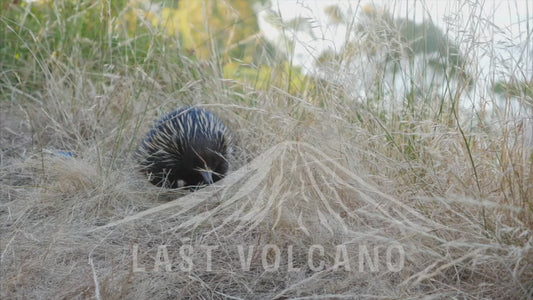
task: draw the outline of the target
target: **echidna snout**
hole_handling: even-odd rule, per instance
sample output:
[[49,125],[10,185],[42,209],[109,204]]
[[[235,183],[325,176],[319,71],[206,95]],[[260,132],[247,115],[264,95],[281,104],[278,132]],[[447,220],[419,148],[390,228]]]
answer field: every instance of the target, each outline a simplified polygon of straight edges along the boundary
[[144,139],[137,152],[141,169],[145,173],[152,184],[169,188],[177,188],[181,186],[196,186],[204,184],[211,184],[223,178],[229,169],[228,156],[231,146],[231,135],[224,123],[213,113],[201,108],[193,107],[184,107],[168,114],[159,119]]

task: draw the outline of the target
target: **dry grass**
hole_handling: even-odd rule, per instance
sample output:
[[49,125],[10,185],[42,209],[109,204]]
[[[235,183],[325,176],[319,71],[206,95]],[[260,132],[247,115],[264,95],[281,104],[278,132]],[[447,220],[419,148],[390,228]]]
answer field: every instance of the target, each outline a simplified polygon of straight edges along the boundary
[[[218,76],[216,63],[173,65],[154,55],[152,62],[164,76],[148,72],[148,64],[107,73],[96,76],[78,64],[52,65],[50,72],[38,66],[26,66],[25,73],[37,70],[44,76],[35,80],[36,91],[3,78],[1,107],[0,162],[0,297],[4,299],[23,298],[171,299],[180,298],[223,299],[351,299],[355,298],[414,299],[530,299],[533,295],[533,181],[531,152],[524,133],[510,124],[488,128],[468,127],[469,120],[408,119],[400,121],[380,117],[375,111],[344,95],[341,87],[326,81],[317,82],[315,88],[323,99],[292,95],[274,87],[263,92]],[[217,113],[234,131],[237,141],[230,174],[215,185],[194,191],[157,189],[138,173],[131,155],[155,118],[176,106],[199,104]],[[314,272],[307,262],[311,245],[323,246],[324,255],[312,263],[324,262],[324,269]],[[280,268],[270,271],[264,269],[262,254],[270,263],[277,257],[274,250],[262,253],[263,246],[272,244],[280,248]],[[371,270],[368,259],[360,270],[361,249],[377,250],[376,270]],[[351,270],[334,266],[343,245],[347,250]],[[392,249],[393,266],[398,266],[400,248],[405,262],[399,269],[387,268],[386,249]],[[164,259],[162,245],[168,250],[171,272],[164,264],[154,271],[155,258]],[[242,246],[246,257],[250,248],[250,268],[243,270],[238,248]],[[181,270],[188,265],[180,250],[194,262],[191,270]],[[183,80],[178,90],[171,88],[176,79]],[[73,158],[60,154],[58,150],[73,152]],[[209,267],[207,246],[213,246]],[[134,272],[134,260],[144,272]],[[295,269],[289,271],[289,256]]]

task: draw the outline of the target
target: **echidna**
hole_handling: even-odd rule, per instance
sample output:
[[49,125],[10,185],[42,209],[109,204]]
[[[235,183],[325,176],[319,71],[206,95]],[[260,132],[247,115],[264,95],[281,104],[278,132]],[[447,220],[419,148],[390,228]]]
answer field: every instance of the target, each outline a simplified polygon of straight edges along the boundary
[[169,188],[177,188],[181,186],[198,186],[204,184],[211,184],[221,179],[228,172],[228,155],[231,150],[231,134],[223,122],[213,113],[199,107],[185,107],[174,111],[159,119],[144,139],[137,152],[141,169],[148,177],[152,184]]

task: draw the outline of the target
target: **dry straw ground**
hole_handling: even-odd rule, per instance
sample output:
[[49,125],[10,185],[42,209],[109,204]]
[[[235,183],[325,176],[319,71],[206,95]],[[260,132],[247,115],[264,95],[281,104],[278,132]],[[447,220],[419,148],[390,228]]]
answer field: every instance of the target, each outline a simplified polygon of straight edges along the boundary
[[[524,142],[524,132],[510,123],[492,128],[490,134],[479,128],[465,129],[469,121],[410,120],[388,122],[324,81],[315,84],[324,101],[292,95],[280,89],[257,90],[221,77],[216,61],[178,65],[166,64],[165,57],[152,57],[161,75],[146,73],[142,65],[94,75],[80,62],[61,63],[50,56],[49,68],[26,66],[26,79],[39,83],[37,92],[5,79],[2,83],[0,153],[0,299],[62,299],[85,298],[110,299],[169,299],[193,297],[203,299],[352,299],[357,298],[408,299],[530,299],[533,295],[533,182],[531,150]],[[151,185],[136,169],[132,154],[144,133],[161,113],[181,105],[200,105],[217,113],[235,133],[236,143],[230,174],[222,181],[197,191],[160,189]],[[307,260],[311,245],[321,245],[323,252],[313,264],[325,263],[323,270],[312,270]],[[280,268],[264,269],[263,254],[269,263],[276,261],[276,249],[262,253],[264,245],[276,245],[280,251]],[[351,270],[335,266],[339,249],[346,249]],[[238,246],[250,253],[250,269],[243,269]],[[171,270],[164,263],[154,270],[154,266],[166,258],[161,246],[166,244]],[[184,270],[183,248],[193,264],[191,270]],[[183,80],[180,90],[171,88],[175,79]],[[31,72],[38,69],[42,78],[32,79]],[[365,256],[360,247],[369,250],[371,261]],[[72,158],[57,151],[72,151]],[[289,271],[289,256],[295,269]],[[361,257],[365,258],[362,270],[359,265]]]

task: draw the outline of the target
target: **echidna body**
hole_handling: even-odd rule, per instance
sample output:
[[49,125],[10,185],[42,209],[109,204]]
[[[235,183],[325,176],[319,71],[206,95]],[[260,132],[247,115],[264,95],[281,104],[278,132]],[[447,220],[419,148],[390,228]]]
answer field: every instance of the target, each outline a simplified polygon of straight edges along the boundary
[[177,188],[181,186],[196,186],[204,184],[210,184],[219,180],[227,173],[229,167],[228,157],[231,147],[231,135],[224,123],[213,113],[199,107],[185,107],[170,113],[158,120],[154,126],[145,138],[137,151],[142,171],[147,175],[152,184],[169,188]]

